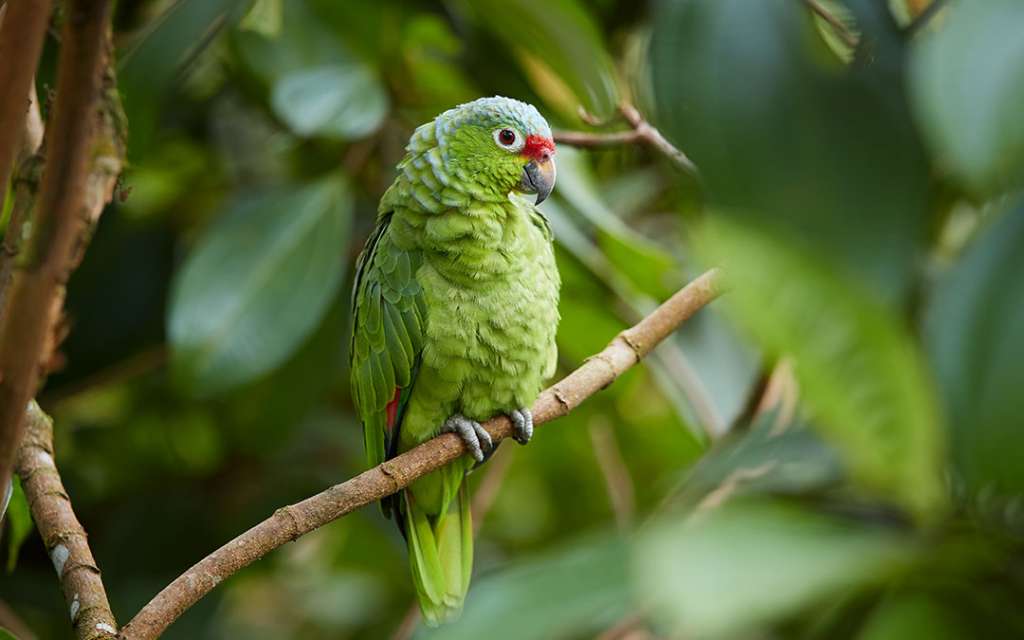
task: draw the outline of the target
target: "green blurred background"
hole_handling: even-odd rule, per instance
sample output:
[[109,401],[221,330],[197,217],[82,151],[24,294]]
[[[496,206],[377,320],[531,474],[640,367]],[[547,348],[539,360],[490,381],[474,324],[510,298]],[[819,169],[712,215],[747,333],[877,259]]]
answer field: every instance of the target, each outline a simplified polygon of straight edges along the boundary
[[[573,368],[705,268],[720,264],[732,289],[638,367],[520,449],[511,444],[471,479],[494,493],[478,537],[475,581],[461,622],[417,638],[591,638],[621,624],[631,638],[1024,638],[1024,500],[1024,199],[1024,3],[1014,0],[935,3],[924,0],[668,0],[648,3],[607,0],[120,0],[115,20],[119,83],[130,127],[129,167],[68,290],[69,336],[39,402],[55,417],[57,460],[122,624],[185,568],[273,511],[363,470],[362,441],[348,391],[348,318],[352,268],[412,128],[457,103],[498,93],[534,103],[557,130],[621,130],[616,104],[631,103],[699,165],[699,178],[642,144],[590,151],[559,147],[556,195],[542,207],[554,227],[563,286],[559,376]],[[220,586],[167,631],[167,638],[391,638],[414,598],[401,536],[377,509],[365,508],[275,552]],[[49,558],[33,533],[13,555],[26,528],[15,504],[5,536],[9,573],[0,580],[0,597],[41,638],[71,637]],[[786,379],[792,363],[800,406],[755,409],[766,386]],[[51,37],[39,72],[40,96],[52,86],[58,43]],[[594,129],[579,109],[609,123]]]

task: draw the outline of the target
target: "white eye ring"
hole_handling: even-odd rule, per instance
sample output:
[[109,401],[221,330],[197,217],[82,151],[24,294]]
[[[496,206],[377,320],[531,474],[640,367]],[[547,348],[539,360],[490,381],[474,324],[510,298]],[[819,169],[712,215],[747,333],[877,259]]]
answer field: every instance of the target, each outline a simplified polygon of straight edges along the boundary
[[510,152],[517,152],[523,149],[525,145],[525,139],[517,130],[511,127],[503,127],[493,131],[493,137],[496,144],[501,148]]

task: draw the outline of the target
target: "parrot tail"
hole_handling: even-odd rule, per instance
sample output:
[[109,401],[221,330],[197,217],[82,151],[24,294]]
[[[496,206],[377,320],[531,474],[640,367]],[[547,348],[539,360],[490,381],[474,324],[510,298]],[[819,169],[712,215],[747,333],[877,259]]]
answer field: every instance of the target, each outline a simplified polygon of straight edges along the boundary
[[468,493],[464,481],[445,512],[433,518],[419,508],[411,491],[405,490],[402,498],[405,504],[405,531],[412,574],[422,614],[428,625],[435,626],[457,617],[461,611],[470,580],[473,554],[473,535]]

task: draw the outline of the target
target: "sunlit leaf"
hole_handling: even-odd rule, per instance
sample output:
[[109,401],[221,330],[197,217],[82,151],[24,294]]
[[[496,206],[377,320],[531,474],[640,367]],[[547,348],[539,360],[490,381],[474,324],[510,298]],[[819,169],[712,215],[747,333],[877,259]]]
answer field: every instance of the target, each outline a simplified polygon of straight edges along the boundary
[[283,19],[283,0],[255,0],[251,8],[239,24],[240,28],[254,31],[273,38],[280,32]]
[[7,573],[12,572],[16,565],[21,546],[33,529],[33,523],[26,496],[22,488],[19,478],[13,477],[13,492],[4,519],[8,522],[7,535]]
[[297,71],[284,76],[273,88],[272,103],[276,113],[297,133],[304,136],[320,135],[327,137],[345,139],[362,137],[374,131],[380,124],[387,112],[388,99],[376,77],[369,70],[353,62],[346,64],[336,64]]
[[345,183],[334,178],[299,188],[280,190],[244,197],[204,235],[178,273],[172,290],[168,326],[176,372],[193,392],[203,395],[219,392],[259,376],[283,362],[315,328],[338,289],[346,262],[344,255],[351,217],[351,196]]
[[1021,106],[1024,102],[1024,39],[1019,36],[1024,19],[1024,3],[1014,0],[987,0],[983,2],[959,2],[952,7],[941,29],[922,36],[912,61],[911,74],[916,108],[922,125],[944,164],[978,192],[987,193],[1024,183],[1024,120],[1021,116]]
[[641,536],[636,547],[634,575],[644,602],[653,607],[655,615],[684,637],[732,637],[761,623],[771,622],[846,591],[885,580],[905,565],[912,550],[908,544],[890,532],[783,506],[747,503],[728,506],[686,520],[662,522]]
[[962,479],[972,494],[984,489],[992,497],[1019,497],[1024,491],[1024,468],[1020,463],[1024,453],[1024,432],[1021,428],[1024,405],[1021,384],[1024,379],[1024,285],[1024,203],[1018,203],[1015,208],[999,217],[973,241],[961,259],[936,285],[927,312],[926,333],[927,343],[951,421],[953,440],[951,451]]
[[4,628],[0,627],[0,640],[19,640],[13,633],[8,630]]
[[734,288],[724,299],[736,322],[749,330],[770,354],[793,356],[802,399],[814,414],[813,421],[827,440],[836,446],[853,477],[885,500],[895,500],[923,518],[934,514],[944,500],[939,470],[943,452],[942,429],[931,384],[912,339],[888,310],[871,301],[859,288],[835,274],[821,262],[753,230],[722,222],[705,233],[709,257],[723,268]]
[[816,0],[815,9],[811,8],[810,3],[805,3],[808,11],[812,13],[817,29],[831,50],[844,62],[852,62],[859,35],[855,19],[852,13],[841,0]]
[[599,116],[609,116],[618,101],[613,65],[600,33],[587,11],[575,0],[481,0],[473,4],[477,14],[487,25],[494,35],[512,47],[529,53],[532,63],[549,66],[551,71],[572,90],[581,105]]

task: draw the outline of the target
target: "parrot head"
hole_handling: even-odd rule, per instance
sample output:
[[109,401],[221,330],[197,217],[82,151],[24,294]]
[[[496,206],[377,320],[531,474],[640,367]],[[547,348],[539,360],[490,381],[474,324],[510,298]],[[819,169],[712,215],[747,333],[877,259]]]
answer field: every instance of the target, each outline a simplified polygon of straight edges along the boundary
[[505,195],[513,191],[536,195],[537,205],[549,196],[554,186],[556,175],[554,159],[555,147],[549,125],[532,105],[506,97],[488,97],[464,104],[442,113],[435,122],[437,139],[444,153],[449,170],[462,178]]

